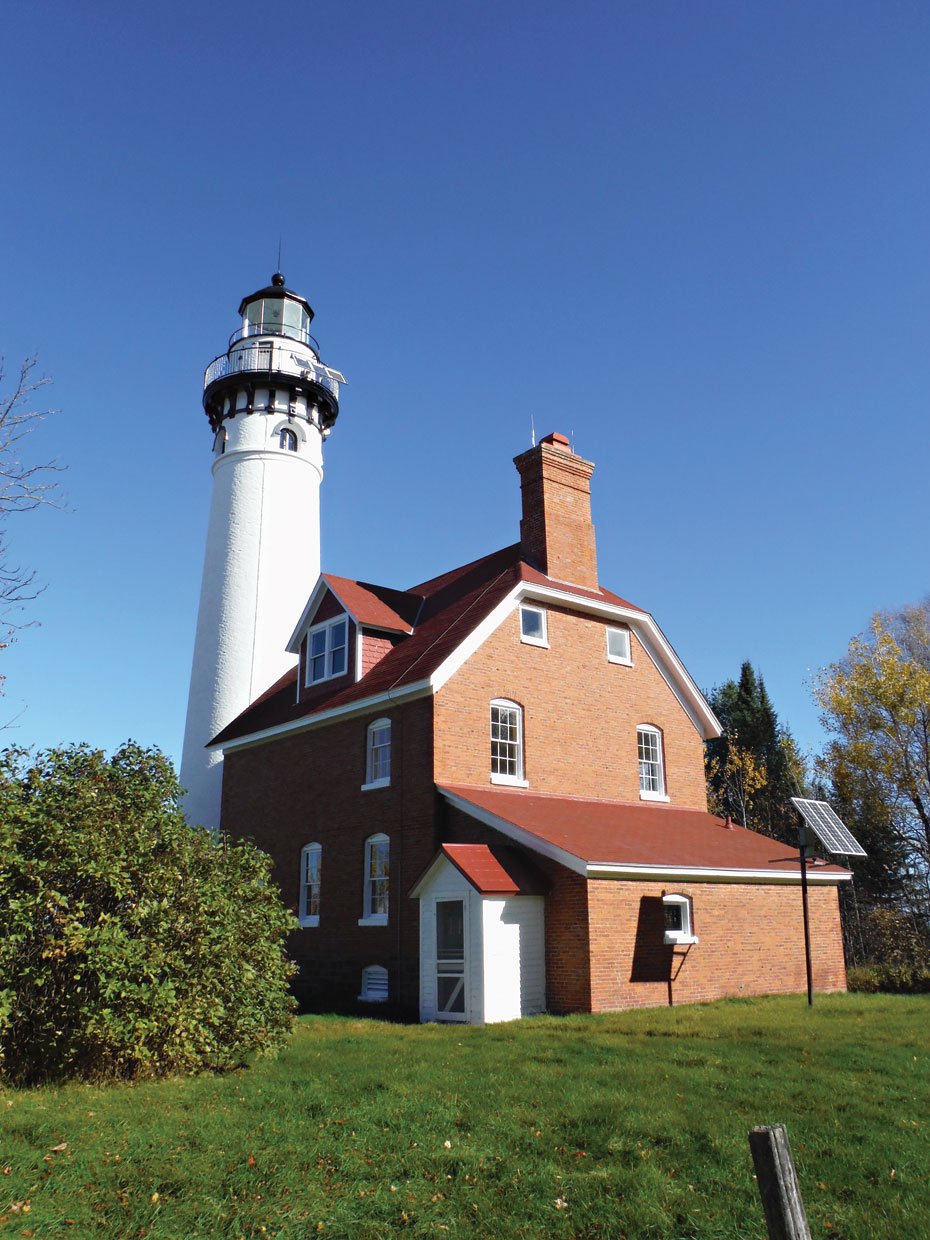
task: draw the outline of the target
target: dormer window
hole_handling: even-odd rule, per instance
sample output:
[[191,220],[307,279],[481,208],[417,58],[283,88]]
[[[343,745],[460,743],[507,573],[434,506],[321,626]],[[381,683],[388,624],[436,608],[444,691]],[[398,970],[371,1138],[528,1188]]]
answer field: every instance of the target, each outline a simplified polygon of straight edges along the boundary
[[307,638],[305,674],[305,686],[309,686],[340,675],[344,674],[347,668],[347,646],[348,624],[347,617],[343,615],[335,619],[313,627],[308,631]]

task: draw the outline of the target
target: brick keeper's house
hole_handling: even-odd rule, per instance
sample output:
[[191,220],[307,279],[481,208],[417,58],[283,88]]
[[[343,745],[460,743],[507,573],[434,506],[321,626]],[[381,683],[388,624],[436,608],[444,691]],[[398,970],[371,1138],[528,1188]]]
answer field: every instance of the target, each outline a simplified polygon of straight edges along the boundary
[[[702,743],[720,732],[712,711],[651,615],[599,584],[589,486],[593,467],[555,433],[516,459],[524,504],[519,543],[402,591],[322,574],[288,643],[300,662],[217,736],[223,755],[222,827],[251,838],[274,857],[276,879],[301,920],[289,946],[300,966],[299,989],[306,1004],[324,1008],[368,1005],[430,1020],[483,1022],[549,1012],[596,1011],[805,989],[799,856],[783,844],[707,814]],[[814,983],[821,992],[845,988],[837,885],[850,877],[846,870],[818,862],[809,871]]]

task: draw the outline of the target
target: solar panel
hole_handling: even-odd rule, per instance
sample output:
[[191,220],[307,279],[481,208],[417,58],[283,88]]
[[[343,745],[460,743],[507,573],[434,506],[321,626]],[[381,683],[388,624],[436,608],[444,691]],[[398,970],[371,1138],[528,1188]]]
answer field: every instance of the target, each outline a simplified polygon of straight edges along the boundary
[[797,798],[791,798],[793,804],[802,815],[806,824],[820,841],[829,853],[845,856],[867,856],[867,854],[827,802]]

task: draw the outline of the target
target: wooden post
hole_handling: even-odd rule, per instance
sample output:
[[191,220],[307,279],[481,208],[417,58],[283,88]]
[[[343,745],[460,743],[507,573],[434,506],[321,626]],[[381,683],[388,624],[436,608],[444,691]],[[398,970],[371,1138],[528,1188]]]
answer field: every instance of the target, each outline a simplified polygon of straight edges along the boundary
[[812,1240],[793,1162],[786,1127],[782,1124],[772,1126],[758,1126],[749,1131],[748,1137],[767,1226],[769,1240]]

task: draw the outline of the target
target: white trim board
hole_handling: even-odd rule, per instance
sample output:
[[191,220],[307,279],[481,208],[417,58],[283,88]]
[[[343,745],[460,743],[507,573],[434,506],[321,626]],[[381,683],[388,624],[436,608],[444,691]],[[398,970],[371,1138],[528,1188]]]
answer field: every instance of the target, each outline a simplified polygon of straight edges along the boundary
[[256,745],[277,737],[314,729],[336,720],[367,713],[374,708],[400,701],[412,700],[430,694],[429,681],[422,680],[398,689],[390,690],[294,720],[223,742],[210,744],[205,748],[232,751]]

